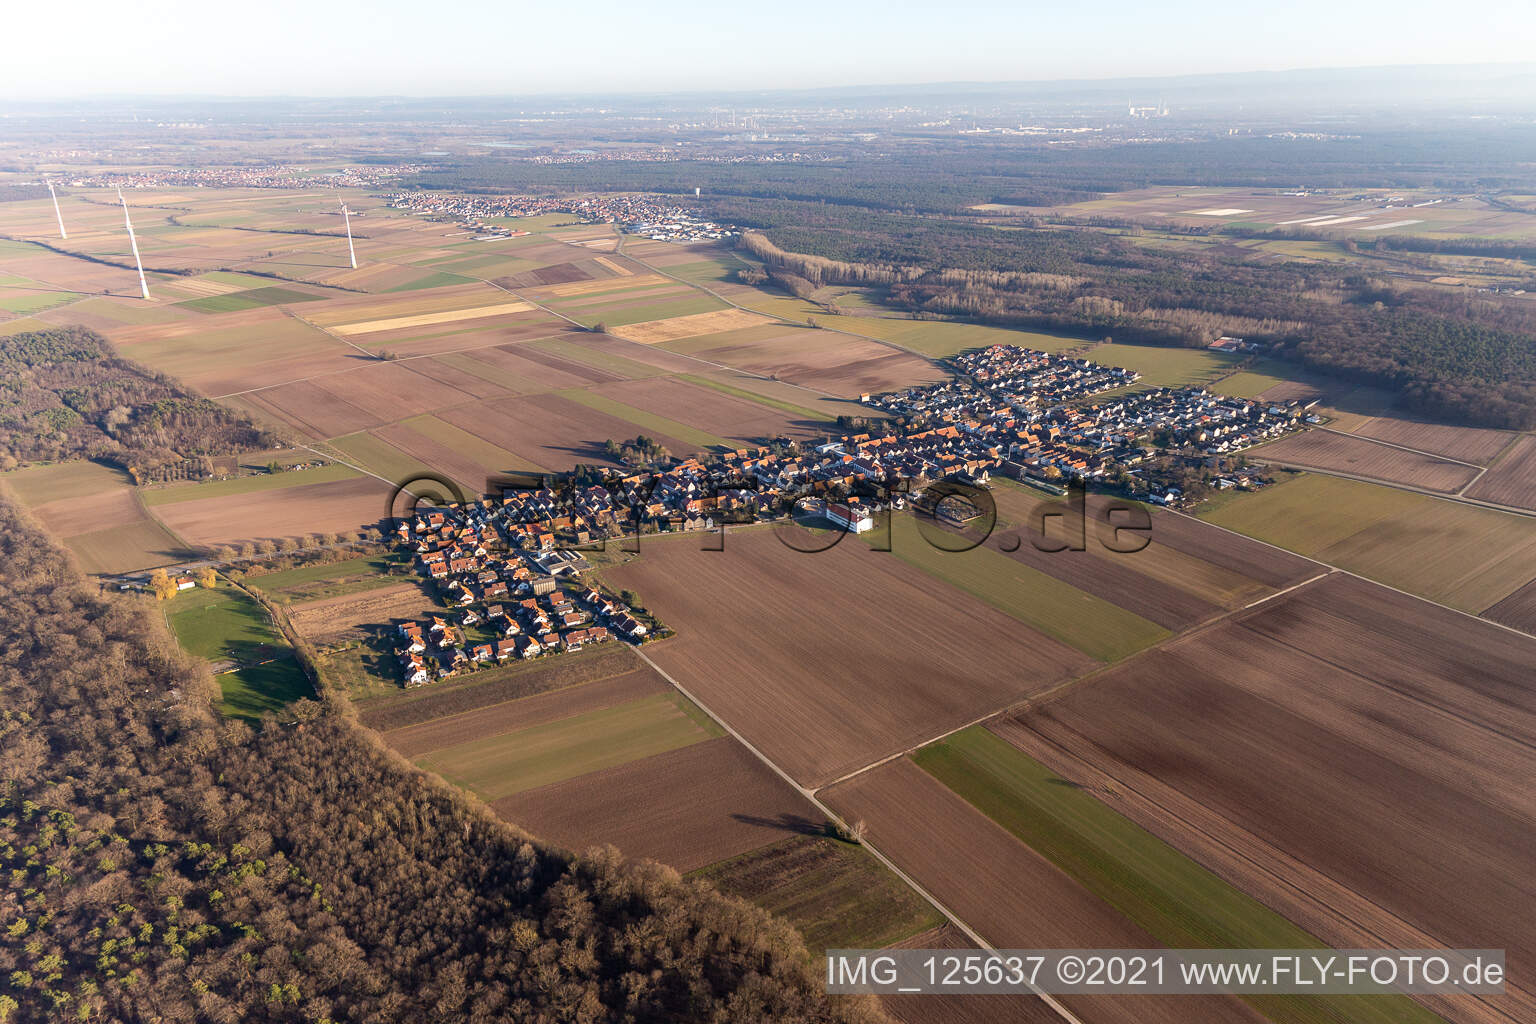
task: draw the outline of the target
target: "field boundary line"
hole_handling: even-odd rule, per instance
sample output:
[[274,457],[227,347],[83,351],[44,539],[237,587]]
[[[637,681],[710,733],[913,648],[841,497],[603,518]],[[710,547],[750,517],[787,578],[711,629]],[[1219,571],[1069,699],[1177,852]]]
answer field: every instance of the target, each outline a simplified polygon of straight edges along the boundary
[[1478,469],[1483,469],[1487,467],[1442,455],[1379,439],[1343,431],[1326,426],[1317,426],[1310,428],[1320,431],[1369,443],[1397,449],[1436,460]]
[[[846,825],[841,816],[818,798],[815,792],[802,786],[709,707],[701,702],[637,646],[635,652],[642,660],[692,702],[762,763],[785,781],[803,797],[831,820]],[[951,911],[882,852],[866,840],[861,840],[860,845],[875,858],[982,948],[995,953],[997,948],[985,940],[977,931]],[[1085,1024],[1082,1020],[1049,994],[1031,985],[1035,994],[1060,1017],[1069,1024]]]
[[1179,516],[1265,546],[1329,569],[1336,573],[1354,578],[1401,595],[1506,631],[1531,640],[1536,640],[1535,634],[1459,609],[1407,591],[1349,570],[1242,533],[1176,510],[1165,510],[1170,514]]

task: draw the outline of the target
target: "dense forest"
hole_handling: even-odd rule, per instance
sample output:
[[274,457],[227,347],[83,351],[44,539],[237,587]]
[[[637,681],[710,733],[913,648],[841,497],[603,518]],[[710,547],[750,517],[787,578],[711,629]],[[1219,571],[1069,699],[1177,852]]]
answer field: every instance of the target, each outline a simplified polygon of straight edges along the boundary
[[957,214],[980,202],[1014,202],[1037,205],[1073,202],[1107,193],[1164,184],[1272,187],[1335,187],[1432,186],[1467,189],[1526,188],[1533,131],[1527,124],[1442,126],[1429,130],[1382,128],[1331,138],[1243,136],[1146,142],[1130,145],[1084,143],[1068,146],[1016,136],[909,136],[871,144],[797,142],[794,148],[808,159],[792,162],[702,160],[549,162],[492,157],[447,160],[406,180],[407,187],[495,192],[647,191],[690,197],[697,186],[711,199],[737,197],[800,201],[901,212]]
[[876,1021],[879,1012],[864,1001],[832,1001],[823,996],[796,933],[759,911],[653,864],[626,864],[609,848],[572,858],[526,836],[385,749],[336,708],[304,701],[291,722],[254,728],[214,715],[208,671],[182,654],[139,600],[106,595],[87,583],[25,513],[0,500],[0,765],[0,867],[9,882],[0,894],[0,1021],[322,1022],[609,1021]]
[[1270,345],[1275,354],[1347,378],[1392,389],[1409,410],[1476,425],[1528,429],[1536,425],[1536,324],[1523,300],[1408,286],[1364,274],[1357,268],[1327,263],[1257,259],[1249,252],[1175,250],[1138,245],[1132,239],[1090,231],[1043,228],[1009,230],[809,204],[751,203],[737,213],[764,226],[741,237],[740,246],[764,261],[777,284],[803,296],[826,284],[876,286],[899,309],[1146,344],[1200,347],[1227,333]]
[[176,382],[120,357],[102,336],[83,327],[63,327],[0,338],[0,468],[13,468],[17,463],[94,457],[118,464],[143,479],[164,467],[200,457],[237,453],[272,446],[276,439],[225,407],[186,391]]

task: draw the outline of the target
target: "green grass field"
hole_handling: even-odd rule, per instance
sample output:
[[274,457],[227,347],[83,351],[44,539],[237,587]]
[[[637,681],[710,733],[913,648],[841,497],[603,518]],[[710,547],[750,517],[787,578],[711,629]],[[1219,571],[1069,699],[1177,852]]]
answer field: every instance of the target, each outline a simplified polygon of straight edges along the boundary
[[545,340],[525,343],[527,347],[592,367],[611,371],[632,379],[644,379],[664,375],[666,371],[658,367],[605,351],[601,351],[558,340]]
[[271,602],[282,604],[331,597],[365,590],[401,581],[401,577],[388,576],[391,569],[408,563],[403,557],[394,555],[371,555],[321,565],[307,566],[245,578],[244,584],[260,589]]
[[658,302],[616,302],[609,306],[577,306],[549,303],[547,304],[589,327],[599,323],[613,327],[696,314],[728,308],[725,304],[702,292],[696,292]]
[[1201,517],[1213,523],[1320,560],[1448,606],[1474,613],[1480,612],[1536,577],[1536,520],[1388,487],[1319,474],[1299,474],[1257,492],[1240,494],[1201,513]]
[[1239,361],[1236,357],[1203,349],[1170,348],[1112,343],[1097,346],[1087,353],[1087,358],[1099,364],[1135,369],[1143,375],[1139,385],[1146,387],[1169,386],[1203,386],[1230,369]]
[[327,443],[350,460],[372,472],[391,480],[402,481],[422,473],[435,472],[434,468],[364,431],[331,439]]
[[[982,600],[1014,618],[1060,640],[1101,661],[1117,661],[1170,635],[1166,629],[1119,607],[1029,567],[986,545],[958,553],[941,549],[927,542],[912,515],[898,515],[893,522],[890,541],[895,556]],[[865,537],[883,542],[884,530],[876,529]]]
[[274,661],[222,674],[216,677],[221,693],[220,710],[225,716],[256,720],[266,712],[281,713],[286,706],[294,701],[315,696],[310,682],[292,655]]
[[[917,764],[1162,944],[1171,948],[1323,948],[1323,943],[1121,815],[1083,789],[1064,780],[986,729],[977,725],[912,755]],[[1250,998],[1272,1021],[1373,1024],[1438,1021],[1433,1014],[1404,997],[1296,997]]]
[[146,488],[142,493],[145,504],[151,507],[188,501],[265,491],[355,478],[362,475],[348,466],[337,463],[329,463],[322,467],[252,475],[217,481],[180,483],[156,488]]
[[61,291],[0,291],[0,310],[21,315],[27,315],[62,305],[81,297],[78,293]]
[[823,314],[816,321],[824,326],[895,344],[935,358],[945,358],[966,350],[997,345],[1014,345],[1051,352],[1081,347],[1093,343],[1086,339],[1053,334],[946,321],[926,321],[892,317],[842,316],[827,316]]
[[265,286],[246,290],[184,301],[176,304],[180,307],[206,313],[233,312],[265,306],[317,301],[325,296],[274,286]]
[[[701,451],[713,448],[732,449],[739,447],[736,443],[660,415],[619,402],[587,390],[578,388],[554,392],[559,396],[635,424],[642,433],[667,435],[694,446]],[[691,453],[673,452],[680,457]]]
[[417,757],[416,763],[491,801],[504,796],[683,747],[725,734],[680,694],[665,693],[496,736],[471,740]]
[[278,656],[289,649],[287,643],[272,625],[264,609],[248,595],[227,585],[211,590],[200,587],[179,593],[163,604],[167,620],[182,647],[190,653],[213,662],[231,661],[241,664],[249,664]]
[[1238,372],[1214,384],[1212,390],[1222,394],[1240,398],[1256,398],[1263,392],[1288,380],[1286,365],[1275,360],[1257,359],[1250,368]]
[[100,463],[80,460],[49,464],[29,466],[0,475],[0,481],[24,504],[33,506],[68,498],[82,498],[132,484],[125,471]]
[[707,881],[724,893],[744,899],[796,926],[813,956],[829,948],[883,948],[944,923],[944,916],[860,847],[821,835],[801,835],[701,868],[690,876]]
[[386,289],[384,293],[393,293],[472,283],[475,279],[444,271],[437,271],[412,281]]

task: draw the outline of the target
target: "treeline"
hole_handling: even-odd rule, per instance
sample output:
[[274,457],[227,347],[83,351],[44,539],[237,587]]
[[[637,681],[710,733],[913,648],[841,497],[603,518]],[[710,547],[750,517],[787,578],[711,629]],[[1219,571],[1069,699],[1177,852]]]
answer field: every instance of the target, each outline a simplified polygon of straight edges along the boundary
[[233,454],[272,446],[278,439],[225,407],[186,391],[176,382],[120,357],[105,339],[84,327],[63,327],[0,338],[0,469],[26,462],[92,458],[113,462],[145,480],[165,475],[163,468],[193,460],[193,467],[203,465],[200,457]]
[[756,162],[753,151],[771,152],[774,146],[745,147],[735,162],[715,160],[535,162],[510,156],[472,158],[439,164],[404,182],[409,187],[494,192],[659,192],[687,199],[697,186],[710,198],[733,197],[814,203],[897,212],[955,214],[987,201],[1055,205],[1155,185],[1283,187],[1436,187],[1489,190],[1526,188],[1528,181],[1529,127],[1520,125],[1458,127],[1439,123],[1432,128],[1354,127],[1349,137],[1313,138],[1243,136],[1129,144],[1082,142],[1066,147],[1035,138],[907,134],[898,145],[840,142],[796,144],[812,161]]
[[336,709],[301,701],[290,724],[264,723],[260,730],[215,716],[210,701],[214,688],[206,669],[181,653],[139,599],[107,596],[89,583],[23,512],[0,500],[0,749],[0,1000],[0,1020],[216,1022],[737,1021],[874,1021],[878,1015],[867,1003],[825,998],[795,932],[763,913],[652,864],[626,865],[611,848],[573,857],[543,846],[388,751]]
[[[1276,354],[1353,380],[1393,389],[1407,409],[1459,422],[1516,429],[1536,427],[1536,317],[1517,299],[1397,285],[1350,267],[1316,262],[1259,260],[1244,251],[1159,249],[1097,232],[1042,229],[999,230],[932,220],[892,225],[897,237],[880,240],[877,227],[889,219],[864,211],[839,221],[823,207],[806,214],[826,227],[795,225],[744,233],[737,244],[765,263],[769,276],[788,290],[805,296],[826,284],[879,286],[890,303],[910,311],[1143,344],[1202,348],[1226,333],[1269,345]],[[772,204],[759,218],[777,223],[791,212]]]

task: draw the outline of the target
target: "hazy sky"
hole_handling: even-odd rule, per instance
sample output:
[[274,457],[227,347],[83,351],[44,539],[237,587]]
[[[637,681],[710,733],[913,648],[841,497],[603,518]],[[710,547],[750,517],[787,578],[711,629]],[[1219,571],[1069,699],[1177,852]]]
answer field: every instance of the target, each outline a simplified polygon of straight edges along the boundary
[[1089,78],[1415,63],[1455,64],[1530,60],[1536,43],[1536,1],[1490,0],[1457,8],[1419,0],[1209,0],[1046,2],[785,0],[769,3],[722,0],[578,0],[566,3],[471,0],[385,0],[353,6],[322,0],[78,2],[60,4],[34,1],[11,4],[0,19],[8,40],[0,64],[0,101],[113,93],[251,95],[443,95],[804,87],[856,84]]

